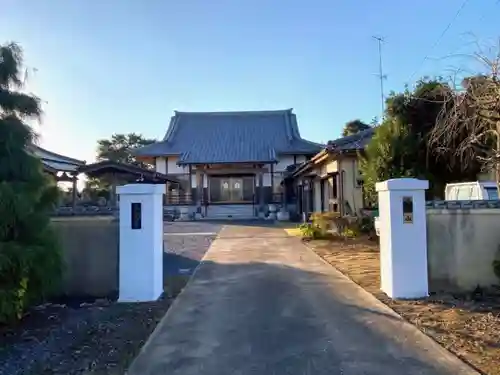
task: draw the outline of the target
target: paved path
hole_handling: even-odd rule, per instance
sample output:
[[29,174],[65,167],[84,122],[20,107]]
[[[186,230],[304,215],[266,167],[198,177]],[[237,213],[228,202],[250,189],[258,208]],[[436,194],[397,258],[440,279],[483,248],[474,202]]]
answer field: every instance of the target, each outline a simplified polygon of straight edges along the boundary
[[476,374],[471,369],[363,290],[325,263],[296,239],[286,236],[281,229],[261,227],[225,226],[212,245],[187,288],[178,298],[128,372],[134,375],[250,375],[281,375],[371,374],[390,375],[453,375]]

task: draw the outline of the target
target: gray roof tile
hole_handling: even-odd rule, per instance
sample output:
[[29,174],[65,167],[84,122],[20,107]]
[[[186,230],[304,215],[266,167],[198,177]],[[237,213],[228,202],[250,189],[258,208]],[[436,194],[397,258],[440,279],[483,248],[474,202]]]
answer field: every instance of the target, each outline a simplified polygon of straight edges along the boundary
[[320,151],[325,146],[302,139],[298,129],[296,117],[291,110],[277,111],[233,112],[176,112],[172,118],[168,129],[163,141],[147,146],[136,151],[137,156],[157,156],[180,155],[179,164],[202,163],[266,162],[276,162],[278,154],[313,154]]
[[352,151],[361,150],[365,148],[368,144],[372,138],[375,132],[375,128],[371,128],[352,135],[343,137],[332,141],[329,141],[326,148],[330,151]]

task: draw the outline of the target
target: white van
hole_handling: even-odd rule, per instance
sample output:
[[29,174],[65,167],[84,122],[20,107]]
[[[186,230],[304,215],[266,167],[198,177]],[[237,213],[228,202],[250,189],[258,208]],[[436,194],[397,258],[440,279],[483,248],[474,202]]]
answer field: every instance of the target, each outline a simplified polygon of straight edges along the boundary
[[499,200],[497,185],[495,182],[475,181],[476,182],[455,183],[451,183],[446,185],[445,192],[445,200]]

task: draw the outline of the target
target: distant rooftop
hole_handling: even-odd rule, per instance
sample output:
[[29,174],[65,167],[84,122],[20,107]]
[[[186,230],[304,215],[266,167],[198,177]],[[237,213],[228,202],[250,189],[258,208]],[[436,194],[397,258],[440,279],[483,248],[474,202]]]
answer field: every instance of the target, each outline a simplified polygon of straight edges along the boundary
[[368,144],[372,138],[375,133],[375,128],[370,128],[352,135],[347,136],[333,140],[328,142],[326,149],[329,151],[355,151],[364,149]]
[[40,158],[46,169],[56,172],[76,172],[78,168],[86,164],[85,161],[72,158],[59,154],[47,150],[36,145],[31,145],[30,149],[34,156]]
[[296,116],[290,108],[286,110],[231,112],[180,112],[176,111],[170,122],[168,129],[162,141],[145,147],[136,151],[137,156],[157,157],[162,156],[179,156],[179,164],[214,163],[235,163],[244,162],[267,163],[277,162],[277,155],[284,154],[314,154],[320,151],[324,146],[301,138],[298,127]]

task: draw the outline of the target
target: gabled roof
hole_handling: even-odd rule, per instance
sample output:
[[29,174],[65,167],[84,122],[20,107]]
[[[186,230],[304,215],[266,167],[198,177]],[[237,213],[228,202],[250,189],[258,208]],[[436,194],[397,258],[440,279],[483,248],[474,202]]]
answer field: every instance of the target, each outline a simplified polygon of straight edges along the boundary
[[232,112],[176,112],[172,118],[166,134],[162,141],[136,150],[135,155],[153,157],[179,155],[179,164],[212,163],[241,163],[245,162],[266,163],[277,162],[277,154],[314,154],[322,149],[322,145],[302,139],[299,132],[296,117],[292,110],[264,111]]
[[29,149],[33,154],[35,156],[41,159],[45,169],[48,171],[67,172],[75,172],[81,166],[85,165],[87,162],[80,160],[61,155],[47,150],[36,145],[30,145]]
[[329,154],[338,154],[353,153],[359,151],[364,150],[372,138],[375,133],[375,128],[371,128],[352,135],[339,138],[335,140],[329,141],[326,147],[312,158],[309,160],[299,165],[291,172],[290,176],[294,177],[299,175],[310,169],[315,163],[319,163]]
[[331,152],[340,151],[354,151],[363,150],[368,144],[372,138],[375,132],[375,128],[372,128],[365,130],[349,136],[347,136],[328,142],[326,149]]

